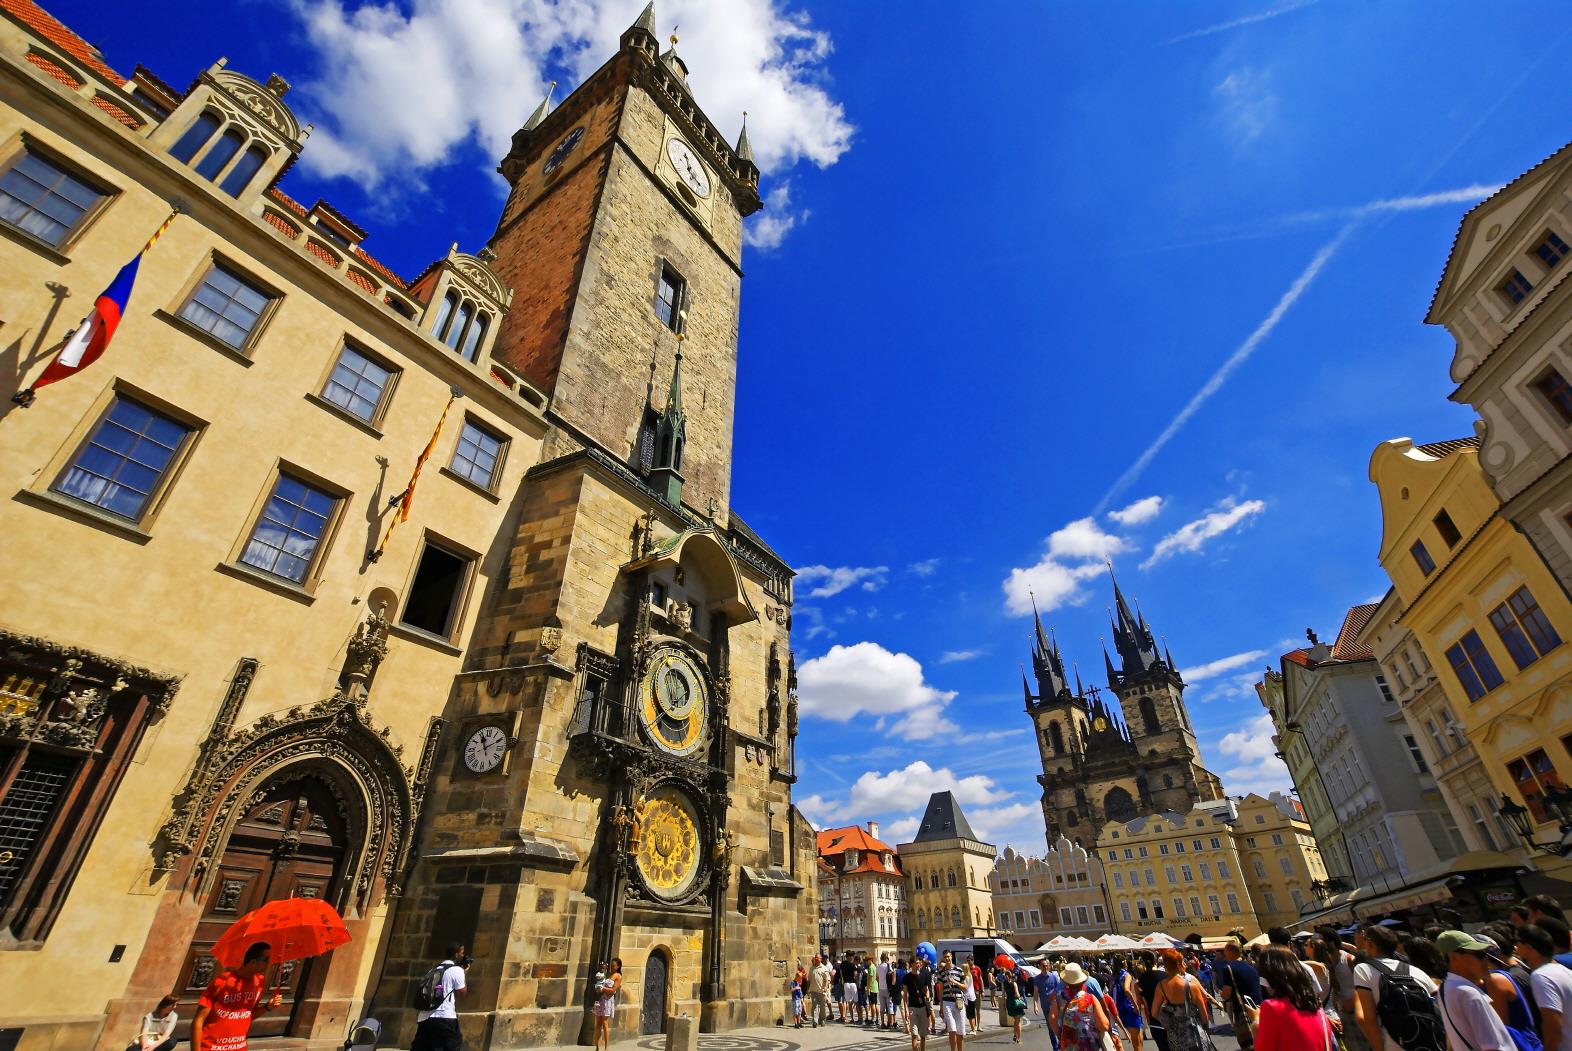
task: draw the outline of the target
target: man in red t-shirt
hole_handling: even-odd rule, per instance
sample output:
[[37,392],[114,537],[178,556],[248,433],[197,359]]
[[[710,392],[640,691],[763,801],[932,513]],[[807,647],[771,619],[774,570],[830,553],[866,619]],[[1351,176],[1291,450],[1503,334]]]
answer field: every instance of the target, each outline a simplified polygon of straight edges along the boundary
[[248,1031],[254,1014],[280,1006],[283,999],[277,990],[264,1005],[262,1001],[271,949],[268,943],[256,942],[247,949],[241,967],[222,972],[211,981],[201,998],[192,1023],[190,1042],[194,1051],[246,1051]]

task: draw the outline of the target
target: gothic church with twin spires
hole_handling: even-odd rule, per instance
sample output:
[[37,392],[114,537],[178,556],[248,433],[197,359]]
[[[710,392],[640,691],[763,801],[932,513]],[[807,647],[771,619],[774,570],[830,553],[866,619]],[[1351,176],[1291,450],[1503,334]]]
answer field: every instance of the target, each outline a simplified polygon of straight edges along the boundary
[[1132,612],[1115,580],[1112,630],[1119,664],[1104,651],[1108,699],[1098,686],[1083,687],[1077,670],[1072,687],[1057,642],[1044,628],[1040,615],[1036,616],[1031,656],[1036,692],[1023,674],[1024,706],[1033,723],[1043,771],[1039,778],[1047,840],[1052,844],[1062,835],[1090,850],[1105,824],[1159,811],[1187,813],[1197,802],[1222,798],[1221,780],[1204,767],[1183,696],[1184,682],[1165,645],[1161,652],[1143,613]]

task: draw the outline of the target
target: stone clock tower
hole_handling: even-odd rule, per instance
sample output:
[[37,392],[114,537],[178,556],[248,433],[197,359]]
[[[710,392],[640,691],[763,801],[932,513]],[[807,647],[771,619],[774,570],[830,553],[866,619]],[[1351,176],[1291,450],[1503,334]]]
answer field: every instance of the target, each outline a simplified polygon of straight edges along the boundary
[[790,971],[817,941],[813,833],[791,804],[797,709],[790,638],[792,570],[729,509],[742,221],[761,206],[747,135],[729,145],[696,104],[675,42],[663,53],[655,38],[653,5],[622,35],[620,51],[554,110],[543,102],[516,136],[499,169],[513,187],[491,243],[492,266],[514,294],[492,358],[548,398],[543,454],[514,498],[516,525],[489,556],[504,566],[483,604],[474,644],[448,701],[444,735],[420,832],[421,851],[389,945],[377,1005],[400,1039],[410,1032],[409,989],[448,940],[468,941],[475,959],[460,1020],[470,1046],[516,1047],[588,1042],[591,981],[601,962],[619,956],[625,967],[616,1031],[658,1033],[684,1013],[709,1031],[773,1023],[783,1013]]

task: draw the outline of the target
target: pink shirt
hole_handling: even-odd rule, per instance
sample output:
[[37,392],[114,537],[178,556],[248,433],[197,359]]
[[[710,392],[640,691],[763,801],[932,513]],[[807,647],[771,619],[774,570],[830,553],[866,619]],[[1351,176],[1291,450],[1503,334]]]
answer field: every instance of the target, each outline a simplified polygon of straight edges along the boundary
[[1332,1051],[1336,1045],[1330,1042],[1329,1025],[1324,1014],[1319,1010],[1308,1012],[1300,1012],[1288,1000],[1272,998],[1261,1003],[1255,1046],[1256,1051]]

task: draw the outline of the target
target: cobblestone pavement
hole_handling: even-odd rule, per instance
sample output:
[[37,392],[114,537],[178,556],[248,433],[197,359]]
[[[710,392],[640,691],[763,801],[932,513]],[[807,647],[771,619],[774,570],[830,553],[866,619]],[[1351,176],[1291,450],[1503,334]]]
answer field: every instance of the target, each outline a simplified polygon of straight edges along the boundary
[[[701,1034],[698,1039],[699,1051],[903,1051],[910,1048],[910,1040],[903,1031],[881,1030],[833,1022],[818,1028],[769,1027],[739,1030],[722,1034]],[[1012,1046],[1011,1029],[996,1025],[985,1025],[980,1035],[969,1037],[967,1044],[1007,1048]],[[1050,1047],[1040,1016],[1029,1015],[1022,1033],[1022,1048],[1039,1051]],[[645,1036],[613,1042],[613,1051],[665,1051],[665,1036]],[[1226,1026],[1212,1034],[1217,1051],[1238,1051],[1238,1046]],[[928,1051],[947,1051],[947,1041],[942,1033],[928,1037]],[[1146,1042],[1142,1051],[1155,1051],[1153,1043]]]

